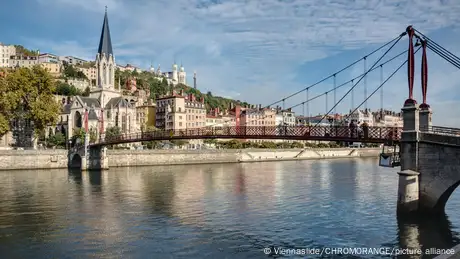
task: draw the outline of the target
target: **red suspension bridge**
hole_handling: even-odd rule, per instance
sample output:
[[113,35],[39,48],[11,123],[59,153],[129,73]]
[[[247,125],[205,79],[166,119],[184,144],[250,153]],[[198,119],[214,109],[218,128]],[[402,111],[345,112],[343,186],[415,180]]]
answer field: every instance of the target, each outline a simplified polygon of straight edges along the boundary
[[[407,64],[409,94],[404,106],[414,105],[417,103],[413,98],[415,62],[415,55],[421,48],[422,52],[421,63],[421,84],[423,99],[420,109],[429,109],[427,102],[427,85],[428,79],[427,48],[454,66],[460,69],[460,59],[420,32],[410,26],[405,31],[392,40],[356,61],[320,80],[259,110],[270,109],[274,106],[280,104],[284,110],[302,107],[302,113],[306,118],[310,113],[310,103],[321,97],[325,97],[326,111],[320,120],[314,124],[308,123],[309,126],[250,126],[241,122],[242,113],[236,113],[236,125],[225,127],[206,127],[197,129],[159,130],[148,132],[141,132],[108,137],[104,137],[103,131],[98,142],[90,145],[99,146],[155,140],[190,139],[207,139],[211,138],[224,139],[274,139],[332,141],[381,143],[398,142],[401,136],[402,129],[394,126],[386,127],[371,127],[353,122],[352,115],[363,106],[367,111],[367,101],[380,90],[380,117],[384,114],[383,87],[401,68]],[[341,122],[336,122],[334,115],[331,126],[320,126],[320,123],[330,117],[331,113],[335,115],[337,107],[347,97],[351,97],[351,106],[350,113],[343,118]],[[364,70],[362,74],[339,85],[336,83],[338,75],[351,68],[362,61],[364,65]],[[367,75],[380,67],[380,84],[368,95]],[[382,61],[405,35],[409,40],[408,49],[392,57]],[[393,62],[407,53],[407,58],[384,80],[383,69],[388,63]],[[333,79],[333,88],[310,98],[312,88],[321,84],[329,79]],[[355,106],[355,87],[363,81],[364,91],[364,100]],[[367,64],[369,57],[388,47],[380,57],[368,68]],[[305,93],[305,99],[287,108],[285,103],[297,96],[298,100],[301,93]],[[337,91],[348,85],[352,86],[337,101]],[[333,106],[329,107],[329,101],[330,93],[333,93]],[[453,129],[448,132],[458,132]]]

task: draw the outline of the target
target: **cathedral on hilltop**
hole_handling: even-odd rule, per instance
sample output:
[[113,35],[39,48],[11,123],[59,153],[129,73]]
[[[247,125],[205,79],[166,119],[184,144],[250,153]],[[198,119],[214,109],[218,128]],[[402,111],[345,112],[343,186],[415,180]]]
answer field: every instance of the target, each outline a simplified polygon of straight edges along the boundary
[[[168,72],[162,72],[159,64],[156,70],[155,69],[153,65],[151,65],[150,70],[151,73],[158,77],[163,77],[167,79],[169,84],[174,86],[178,84],[182,84],[187,85],[186,74],[185,69],[181,63],[181,65],[179,69],[178,66],[175,62],[172,66],[172,71]],[[196,73],[194,73],[194,84],[195,86],[196,78]]]
[[96,87],[91,89],[89,97],[78,96],[71,98],[62,98],[62,112],[60,116],[60,124],[55,130],[60,131],[69,138],[73,136],[75,130],[88,128],[88,130],[94,131],[99,134],[105,132],[108,127],[119,127],[122,133],[138,132],[141,129],[136,120],[136,115],[135,104],[127,101],[122,95],[121,90],[115,88],[115,70],[116,66],[114,53],[113,52],[107,12],[106,10],[104,18],[101,35],[95,62],[97,78]]

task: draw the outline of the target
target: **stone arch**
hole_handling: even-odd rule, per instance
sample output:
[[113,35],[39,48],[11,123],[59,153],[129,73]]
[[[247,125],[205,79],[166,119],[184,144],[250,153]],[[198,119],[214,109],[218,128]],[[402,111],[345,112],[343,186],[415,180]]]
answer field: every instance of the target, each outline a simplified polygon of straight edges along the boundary
[[460,180],[459,180],[445,190],[440,196],[434,207],[434,211],[436,212],[443,213],[445,212],[445,207],[449,199],[452,194],[460,184]]
[[82,126],[82,117],[80,112],[78,111],[76,111],[74,115],[74,124],[76,128],[81,128]]
[[[419,154],[418,159],[418,170],[420,174],[418,175],[419,185],[419,209],[433,214],[441,214],[445,213],[445,207],[452,194],[460,184],[460,175],[458,171],[460,167],[460,147],[453,145],[445,145],[444,143],[460,143],[460,139],[456,137],[436,135],[427,135],[423,138],[430,138],[434,140],[433,142],[420,141],[418,149]],[[442,143],[436,143],[434,141],[442,141]]]
[[131,99],[130,102],[131,105],[134,106],[135,106],[136,102],[134,99]]
[[78,154],[74,154],[71,158],[69,166],[71,168],[82,168],[82,159],[80,155]]

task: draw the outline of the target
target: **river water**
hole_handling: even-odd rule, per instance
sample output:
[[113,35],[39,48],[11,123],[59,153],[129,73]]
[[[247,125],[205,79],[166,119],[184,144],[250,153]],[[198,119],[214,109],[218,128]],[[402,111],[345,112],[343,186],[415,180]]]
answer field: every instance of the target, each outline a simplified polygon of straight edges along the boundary
[[[377,159],[338,159],[332,160],[157,167],[115,168],[102,172],[70,172],[64,170],[0,172],[0,258],[220,258],[271,258],[262,249],[295,248],[355,247],[388,248],[398,247],[449,248],[459,242],[460,210],[460,191],[455,192],[448,203],[446,213],[449,217],[433,220],[420,220],[409,222],[397,219],[395,205],[397,197],[397,170],[377,167]],[[357,257],[379,258],[377,255],[367,256],[361,255]],[[290,254],[288,258],[302,258]],[[348,255],[340,258],[356,258]],[[331,255],[322,257],[336,258]]]

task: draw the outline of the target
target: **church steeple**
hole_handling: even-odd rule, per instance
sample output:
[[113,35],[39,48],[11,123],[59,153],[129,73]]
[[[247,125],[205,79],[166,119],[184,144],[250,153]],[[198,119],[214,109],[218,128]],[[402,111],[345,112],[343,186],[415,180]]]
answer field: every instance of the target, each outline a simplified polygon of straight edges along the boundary
[[113,55],[113,52],[111,39],[109,25],[107,13],[107,6],[106,6],[102,29],[99,46],[98,49],[98,54],[103,55],[101,54],[105,54],[107,58],[109,55]]
[[107,89],[114,89],[115,83],[115,69],[116,65],[115,62],[115,58],[113,54],[112,45],[109,27],[107,12],[107,6],[106,8],[103,23],[99,45],[98,52],[96,56],[96,64],[97,86],[98,88]]

